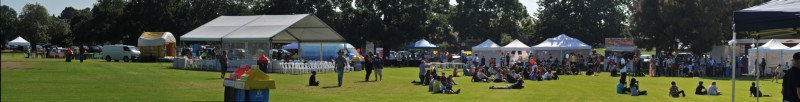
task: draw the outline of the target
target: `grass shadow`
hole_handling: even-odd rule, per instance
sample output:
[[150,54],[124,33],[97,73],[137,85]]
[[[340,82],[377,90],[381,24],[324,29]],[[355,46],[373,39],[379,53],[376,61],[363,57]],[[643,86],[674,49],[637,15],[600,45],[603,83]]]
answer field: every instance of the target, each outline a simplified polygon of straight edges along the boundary
[[335,88],[340,88],[340,86],[323,86],[322,88],[324,89]]

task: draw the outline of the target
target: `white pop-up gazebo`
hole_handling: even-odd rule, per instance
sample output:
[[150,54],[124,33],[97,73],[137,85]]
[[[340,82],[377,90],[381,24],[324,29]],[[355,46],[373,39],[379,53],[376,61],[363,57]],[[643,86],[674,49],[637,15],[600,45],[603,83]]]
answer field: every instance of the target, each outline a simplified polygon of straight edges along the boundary
[[531,50],[537,58],[548,58],[546,57],[560,58],[560,56],[564,56],[565,54],[572,53],[588,55],[590,51],[591,53],[592,48],[590,45],[586,44],[579,40],[568,36],[564,34],[551,38],[549,38],[541,43],[531,47]]
[[8,42],[8,45],[17,46],[30,46],[30,42],[29,42],[23,38],[22,37],[18,37]]
[[517,39],[514,40],[505,46],[502,47],[503,52],[506,53],[511,53],[511,59],[508,60],[514,61],[516,62],[519,58],[523,58],[521,59],[527,58],[529,54],[528,52],[530,51],[531,47],[523,43]]
[[[755,74],[756,72],[755,68],[759,67],[760,63],[762,63],[762,58],[766,60],[766,64],[767,68],[765,68],[765,72],[773,72],[775,66],[779,64],[786,64],[784,63],[791,60],[791,55],[794,53],[787,53],[790,52],[798,52],[791,49],[783,44],[779,41],[774,39],[772,39],[763,45],[755,48],[749,49],[748,48],[749,63],[751,63],[748,67],[749,72],[747,73],[751,74]],[[773,74],[771,73],[764,73],[767,74]],[[757,61],[758,63],[755,62]]]
[[[501,54],[499,53],[502,47],[502,46],[499,45],[493,42],[492,40],[488,39],[483,42],[473,47],[472,48],[472,52],[478,57],[484,56],[485,58],[489,58],[493,57],[498,56]],[[483,63],[488,63],[489,60],[484,60],[485,62]]]

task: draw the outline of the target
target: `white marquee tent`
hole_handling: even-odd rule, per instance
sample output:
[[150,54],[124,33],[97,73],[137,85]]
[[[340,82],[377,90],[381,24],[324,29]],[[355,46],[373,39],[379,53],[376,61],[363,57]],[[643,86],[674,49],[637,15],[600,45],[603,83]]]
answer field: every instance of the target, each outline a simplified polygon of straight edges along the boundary
[[30,46],[30,43],[26,40],[21,37],[18,37],[12,40],[13,41],[8,42],[8,45],[19,46]]
[[[500,46],[489,39],[488,39],[476,46],[472,47],[472,52],[480,58],[482,56],[483,56],[488,59],[489,58],[500,55],[499,52],[501,50],[502,46]],[[488,63],[489,60],[484,60],[485,62],[483,63]]]
[[528,57],[529,53],[527,52],[529,52],[531,48],[527,45],[523,43],[517,39],[514,40],[505,46],[502,47],[502,51],[507,54],[510,50],[512,56],[511,57],[511,61],[516,61],[520,59],[520,58],[524,59]]
[[[234,55],[241,59],[229,60],[229,63],[234,63],[255,64],[257,58],[262,54],[267,54],[266,56],[270,56],[268,52],[273,48],[271,43],[290,43],[294,42],[303,43],[345,43],[345,39],[324,22],[314,15],[308,14],[295,14],[291,15],[263,15],[241,16],[220,16],[189,32],[180,37],[180,41],[203,42],[216,42],[221,44],[219,49],[224,50],[242,52],[240,55]],[[239,64],[230,64],[234,66]],[[324,59],[320,56],[320,60]]]
[[[321,20],[315,16],[308,14],[296,14],[292,15],[264,15],[242,16],[221,16],[195,29],[180,37],[180,41],[222,42],[224,49],[228,50],[235,49],[243,49],[249,52],[245,55],[258,55],[257,51],[268,51],[272,48],[270,43],[277,42],[285,43],[300,42],[329,42],[344,43],[345,39]],[[256,57],[248,57],[254,59]]]
[[308,14],[297,14],[293,15],[267,15],[245,16],[221,16],[199,27],[180,37],[184,41],[217,41],[226,42],[249,41],[265,41],[272,40],[272,42],[294,42],[298,41],[305,42],[345,42],[344,38],[336,32],[321,20],[315,16]]
[[[765,72],[772,72],[777,65],[780,64],[784,64],[790,60],[791,60],[791,57],[792,53],[787,53],[790,52],[798,52],[793,50],[792,50],[788,47],[781,43],[781,42],[774,39],[772,39],[763,45],[756,48],[750,49],[748,49],[749,63],[752,63],[748,65],[749,73],[750,74],[755,74],[756,72],[757,71],[753,68],[757,68],[758,65],[760,65],[762,58],[766,60],[766,64],[767,68],[765,68]],[[766,73],[764,74],[769,74],[771,75],[773,73]],[[755,62],[757,61],[758,63]]]
[[517,51],[525,51],[530,50],[530,47],[527,45],[516,39],[515,40],[511,42],[505,46],[502,47],[502,50]]
[[477,45],[473,47],[472,46],[472,50],[473,52],[478,51],[495,51],[495,52],[499,50],[500,50],[501,46],[500,46],[489,39],[486,40],[478,45]]
[[557,56],[562,56],[569,53],[583,54],[584,55],[589,54],[589,53],[592,49],[591,45],[586,44],[579,40],[568,36],[564,34],[551,38],[549,38],[541,43],[531,47],[531,51],[539,58],[548,58],[546,57],[560,58]]

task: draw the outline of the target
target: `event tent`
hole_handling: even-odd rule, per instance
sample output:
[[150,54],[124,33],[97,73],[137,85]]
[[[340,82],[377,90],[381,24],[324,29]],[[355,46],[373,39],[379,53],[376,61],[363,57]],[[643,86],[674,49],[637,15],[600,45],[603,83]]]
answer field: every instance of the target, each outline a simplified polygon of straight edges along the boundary
[[142,53],[142,57],[149,58],[160,58],[166,56],[176,56],[177,54],[176,44],[176,40],[172,33],[168,32],[143,32],[138,39],[138,49],[143,52]]
[[511,50],[516,51],[525,51],[530,50],[530,47],[527,45],[516,39],[515,40],[511,42],[505,46],[502,47],[502,50],[506,50],[511,51]]
[[563,34],[553,38],[549,38],[541,43],[537,45],[531,47],[532,50],[590,50],[592,47],[588,45],[577,39],[568,36]]
[[220,16],[193,30],[180,37],[181,41],[216,42],[222,43],[222,50],[244,50],[245,53],[243,58],[258,58],[250,55],[259,55],[259,53],[272,49],[272,43],[277,42],[287,43],[296,42],[305,43],[303,42],[328,43],[344,43],[345,39],[324,22],[315,16],[310,14],[295,14],[291,15],[264,15],[242,16]]
[[[579,40],[568,36],[564,34],[551,38],[549,38],[541,43],[531,47],[531,51],[539,58],[543,58],[550,57],[559,58],[558,56],[564,55],[570,53],[585,54],[589,54],[590,50],[591,52],[592,47],[587,44],[586,44]],[[557,53],[556,56],[553,56],[552,53]],[[546,54],[551,56],[542,56]]]
[[473,47],[472,48],[473,53],[475,51],[496,51],[500,50],[501,46],[500,46],[489,39],[486,40],[478,45],[477,45]]
[[[493,40],[488,39],[483,42],[473,47],[472,48],[472,53],[479,57],[482,56],[489,58],[493,57],[498,56],[501,54],[499,53],[502,47],[492,41]],[[485,62],[483,63],[488,63],[489,60],[484,60]]]
[[734,12],[734,27],[736,32],[743,31],[752,31],[769,29],[790,28],[795,28],[800,27],[800,5],[800,0],[773,0],[762,4],[745,9]]
[[435,49],[440,47],[438,46],[437,46],[431,43],[424,39],[420,39],[422,40],[419,40],[413,43],[411,43],[404,47],[407,49]]
[[[756,48],[750,49],[748,51],[748,56],[750,57],[750,61],[748,61],[756,64],[749,64],[748,68],[750,74],[754,74],[756,66],[760,64],[762,58],[766,60],[767,64],[767,67],[774,67],[778,65],[779,64],[784,64],[784,62],[788,61],[792,58],[790,53],[786,53],[784,52],[789,52],[789,47],[788,47],[784,45],[780,42],[774,39],[772,39],[763,45]],[[773,69],[767,68],[766,67],[766,72],[771,72],[772,70]],[[758,63],[755,63],[757,60]]]
[[12,40],[13,41],[8,42],[8,45],[17,46],[30,46],[30,43],[26,40],[21,37],[18,37]]
[[345,39],[317,17],[309,14],[295,14],[293,15],[265,15],[243,16],[221,16],[195,29],[180,37],[182,41],[208,41],[231,42],[263,41],[280,42],[344,42]]

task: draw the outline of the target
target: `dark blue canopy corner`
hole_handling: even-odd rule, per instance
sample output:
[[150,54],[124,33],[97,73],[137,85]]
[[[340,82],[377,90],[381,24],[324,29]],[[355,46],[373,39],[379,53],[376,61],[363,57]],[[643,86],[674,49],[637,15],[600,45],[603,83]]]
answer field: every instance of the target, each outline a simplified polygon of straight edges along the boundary
[[771,29],[791,28],[795,28],[800,27],[800,0],[772,0],[772,1],[756,6],[734,12],[734,29],[736,32],[745,31],[751,31]]

